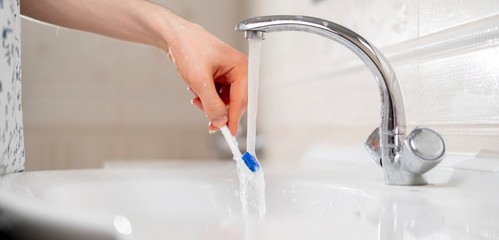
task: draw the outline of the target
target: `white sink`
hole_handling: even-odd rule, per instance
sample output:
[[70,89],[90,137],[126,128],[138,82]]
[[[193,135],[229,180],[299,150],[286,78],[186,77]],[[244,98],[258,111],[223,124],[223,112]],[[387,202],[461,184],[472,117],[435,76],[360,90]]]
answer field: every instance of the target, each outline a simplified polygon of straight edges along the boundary
[[381,169],[366,159],[361,161],[321,163],[314,166],[285,169],[264,165],[266,185],[267,214],[264,220],[250,218],[245,220],[241,216],[241,207],[237,194],[239,185],[233,162],[210,161],[200,162],[179,161],[141,162],[139,167],[132,165],[102,169],[29,172],[7,175],[0,180],[0,229],[13,229],[9,234],[25,234],[27,239],[53,234],[59,239],[276,239],[499,239],[499,175],[493,172],[457,169],[444,165],[436,168],[429,173],[430,186],[385,186]]

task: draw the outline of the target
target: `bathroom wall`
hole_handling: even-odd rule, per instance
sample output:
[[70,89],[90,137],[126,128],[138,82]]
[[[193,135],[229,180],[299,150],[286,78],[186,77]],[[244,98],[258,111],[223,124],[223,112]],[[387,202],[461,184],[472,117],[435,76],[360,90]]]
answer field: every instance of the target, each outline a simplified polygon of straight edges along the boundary
[[[213,143],[214,136],[208,134],[208,122],[202,113],[190,105],[191,94],[187,90],[187,86],[179,77],[165,54],[159,50],[151,47],[125,42],[87,33],[49,26],[23,19],[22,24],[22,47],[24,127],[26,151],[26,170],[78,168],[92,168],[102,166],[103,161],[121,159],[127,160],[140,159],[208,159],[219,158]],[[218,37],[237,48],[245,49],[246,45],[240,33],[233,31],[235,23],[241,19],[242,11],[240,1],[226,0],[203,1],[199,0],[167,1],[157,0],[158,3],[168,7],[180,15],[201,25]]]
[[[269,1],[257,0],[251,9],[252,16],[279,14],[294,14],[315,16],[339,23],[357,32],[378,47],[387,57],[399,78],[404,98],[406,118],[409,131],[416,126],[430,127],[440,132],[446,141],[448,152],[468,155],[499,156],[499,6],[497,0],[470,1],[462,0],[357,0],[351,1],[329,0],[298,0],[293,2],[278,0]],[[287,32],[268,34],[263,42],[262,51],[259,109],[259,131],[265,142],[265,160],[270,161],[297,161],[312,149],[318,147],[355,146],[353,151],[362,151],[364,139],[379,125],[380,96],[377,86],[371,74],[359,59],[342,46],[324,38],[305,33]]]

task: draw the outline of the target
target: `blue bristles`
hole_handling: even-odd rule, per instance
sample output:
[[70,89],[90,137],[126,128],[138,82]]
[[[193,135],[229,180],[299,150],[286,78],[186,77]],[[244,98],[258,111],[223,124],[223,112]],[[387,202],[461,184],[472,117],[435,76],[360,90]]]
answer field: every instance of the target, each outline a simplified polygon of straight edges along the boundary
[[255,172],[260,166],[255,156],[254,156],[248,152],[246,152],[242,157],[243,160],[247,167],[253,172]]

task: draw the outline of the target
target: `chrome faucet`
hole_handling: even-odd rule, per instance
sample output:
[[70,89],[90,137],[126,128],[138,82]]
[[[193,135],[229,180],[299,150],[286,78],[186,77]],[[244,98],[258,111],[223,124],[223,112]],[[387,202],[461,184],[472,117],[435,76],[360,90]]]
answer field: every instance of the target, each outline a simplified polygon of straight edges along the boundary
[[366,65],[374,76],[379,88],[381,99],[381,120],[380,127],[376,128],[367,139],[364,144],[366,148],[377,164],[382,166],[386,183],[393,185],[423,185],[428,183],[423,174],[438,164],[443,158],[445,151],[445,145],[441,136],[434,131],[427,128],[417,128],[406,136],[404,105],[401,90],[393,69],[380,51],[361,36],[347,28],[327,20],[305,16],[283,15],[250,18],[238,23],[235,30],[245,31],[245,38],[253,38],[264,39],[265,33],[285,31],[302,31],[320,35],[340,43],[355,53]]

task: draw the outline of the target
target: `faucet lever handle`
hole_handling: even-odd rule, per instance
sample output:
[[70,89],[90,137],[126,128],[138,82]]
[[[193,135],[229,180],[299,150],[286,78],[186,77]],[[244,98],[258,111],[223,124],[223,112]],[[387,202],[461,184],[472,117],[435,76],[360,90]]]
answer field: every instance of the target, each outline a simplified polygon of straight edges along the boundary
[[403,168],[410,172],[421,174],[426,172],[435,166],[442,160],[445,153],[445,144],[443,138],[436,132],[427,128],[417,128],[411,132],[404,143],[403,149],[400,155]]
[[365,147],[369,153],[376,163],[380,166],[382,166],[381,155],[380,143],[379,127],[378,127],[369,135],[364,144]]

